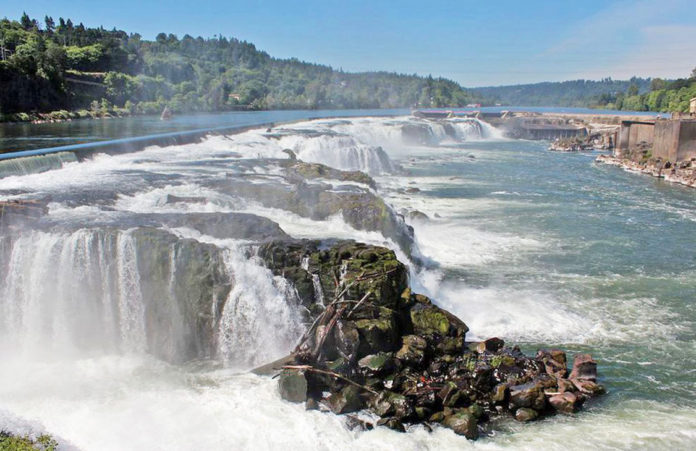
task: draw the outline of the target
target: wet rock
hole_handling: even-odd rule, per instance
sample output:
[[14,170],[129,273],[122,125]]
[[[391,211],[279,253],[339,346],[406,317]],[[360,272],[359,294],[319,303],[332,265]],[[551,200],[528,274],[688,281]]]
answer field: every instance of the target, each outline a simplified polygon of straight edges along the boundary
[[338,393],[334,393],[327,398],[327,403],[332,412],[336,414],[341,414],[353,412],[362,409],[364,405],[364,403],[360,395],[360,389],[353,385],[348,385],[339,392]]
[[478,438],[479,432],[478,434],[477,420],[471,413],[464,411],[460,411],[444,418],[442,424],[447,427],[453,430],[456,434],[465,436],[466,438],[474,440],[474,439]]
[[507,384],[499,384],[495,386],[495,387],[491,396],[491,401],[498,404],[503,404],[508,400],[509,396],[509,390]]
[[463,352],[464,346],[464,340],[462,336],[458,337],[445,337],[437,343],[436,350],[439,354],[452,355],[459,355]]
[[428,221],[430,218],[424,213],[420,211],[416,210],[412,211],[411,210],[408,214],[409,219],[413,221]]
[[569,392],[573,392],[577,391],[577,387],[570,381],[566,379],[558,378],[557,381],[558,392],[560,393]]
[[399,419],[395,418],[383,418],[377,421],[377,425],[387,427],[398,432],[406,432],[404,425]]
[[490,353],[494,353],[504,347],[504,342],[501,338],[493,337],[479,343],[476,348],[477,352],[482,354],[486,352]]
[[[332,168],[328,166],[318,163],[309,163],[301,161],[296,161],[296,157],[292,159],[293,154],[290,159],[295,161],[288,165],[286,170],[291,179],[298,181],[302,181],[310,179],[318,179],[318,178],[339,180],[345,182],[354,182],[367,185],[374,189],[376,188],[376,183],[369,175],[359,171],[344,171]],[[292,152],[290,149],[285,150]]]
[[579,354],[575,356],[573,366],[569,379],[574,380],[583,380],[595,382],[597,377],[597,364],[592,358],[590,354]]
[[354,415],[348,415],[346,419],[346,427],[350,430],[368,431],[374,429],[374,424],[365,420],[361,419]]
[[418,366],[422,364],[425,360],[427,345],[427,341],[424,339],[416,335],[407,335],[402,337],[402,346],[396,354],[396,358],[408,364]]
[[525,407],[529,407],[538,410],[543,410],[546,404],[546,398],[543,389],[543,385],[537,380],[525,384],[512,386],[509,388],[510,392],[510,403],[514,408]]
[[[287,154],[290,160],[294,161],[297,160],[297,157],[295,153],[290,149],[283,149],[282,152]],[[272,129],[268,129],[267,132],[270,132],[271,130]]]
[[445,418],[444,412],[440,411],[436,412],[429,417],[429,421],[435,423],[441,423]]
[[393,358],[391,353],[380,352],[380,353],[369,355],[364,357],[358,361],[358,367],[362,369],[366,374],[375,375],[383,374],[392,370],[394,366]]
[[472,388],[481,392],[488,392],[494,387],[495,383],[492,377],[493,370],[488,364],[484,363],[478,363],[475,367],[471,375],[472,380],[471,383]]
[[516,410],[515,415],[515,420],[522,422],[527,422],[532,421],[537,419],[539,415],[537,411],[533,409],[523,407]]
[[572,413],[576,412],[582,403],[582,399],[575,394],[571,392],[566,392],[553,396],[549,398],[549,404],[557,411],[564,413]]
[[410,310],[410,315],[414,333],[418,335],[427,335],[438,334],[444,336],[448,334],[450,329],[450,323],[446,315],[437,307],[430,305],[417,304]]
[[308,386],[304,371],[297,370],[285,369],[280,373],[279,380],[279,389],[281,397],[282,398],[288,401],[298,403],[307,401],[307,396]]
[[379,417],[395,417],[401,419],[410,418],[413,414],[413,407],[407,398],[403,395],[386,390],[381,392],[376,396],[372,398],[371,403],[372,409]]
[[379,318],[369,319],[363,319],[355,321],[355,325],[359,333],[360,339],[360,355],[366,355],[386,351],[392,351],[395,347],[397,338],[395,317],[394,312],[385,308],[381,308]]
[[351,362],[356,359],[360,343],[360,335],[353,321],[337,321],[336,326],[334,329],[334,338],[339,354]]
[[438,392],[437,396],[441,401],[442,405],[446,407],[455,407],[464,403],[467,398],[466,394],[460,390],[456,384],[452,381],[448,381],[442,389]]
[[593,381],[588,380],[584,380],[572,379],[571,381],[580,392],[584,394],[591,395],[597,395],[606,392],[603,386]]
[[565,378],[567,375],[567,361],[565,352],[558,350],[539,350],[536,357],[539,360],[544,364],[546,372],[559,378]]

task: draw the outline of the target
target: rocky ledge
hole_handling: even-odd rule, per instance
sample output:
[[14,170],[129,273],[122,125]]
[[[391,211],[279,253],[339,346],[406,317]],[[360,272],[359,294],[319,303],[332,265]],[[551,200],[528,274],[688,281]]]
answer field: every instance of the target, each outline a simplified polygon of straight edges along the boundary
[[272,271],[293,281],[308,313],[308,329],[291,355],[255,371],[262,373],[276,372],[281,396],[288,401],[305,403],[307,409],[319,409],[347,415],[349,425],[369,429],[379,424],[401,432],[414,423],[431,428],[439,424],[473,440],[492,428],[490,420],[497,417],[510,417],[523,422],[535,420],[554,413],[570,414],[577,411],[586,400],[605,391],[597,382],[596,363],[589,354],[575,355],[572,371],[568,373],[566,353],[555,349],[539,350],[534,357],[524,355],[518,347],[506,345],[499,337],[477,342],[466,341],[467,325],[454,315],[436,305],[426,296],[412,292],[408,286],[406,269],[389,249],[346,241],[327,243],[312,241],[280,241],[265,243],[257,253]]
[[601,155],[597,157],[596,161],[602,163],[617,166],[629,171],[650,175],[658,178],[662,178],[666,181],[696,188],[696,159],[674,163],[657,158],[653,158],[646,154],[643,158],[639,159],[623,158],[607,155]]

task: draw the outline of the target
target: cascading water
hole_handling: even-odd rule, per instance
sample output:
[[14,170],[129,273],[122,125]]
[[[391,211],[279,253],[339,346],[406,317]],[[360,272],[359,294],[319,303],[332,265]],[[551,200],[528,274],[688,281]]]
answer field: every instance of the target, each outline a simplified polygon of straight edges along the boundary
[[[577,417],[557,417],[530,425],[515,425],[480,442],[475,447],[526,449],[569,447],[568,437],[583,437],[582,446],[616,448],[657,447],[688,448],[696,425],[696,406],[689,369],[683,363],[695,359],[693,344],[694,245],[688,238],[696,216],[693,198],[676,189],[636,182],[629,174],[591,166],[587,155],[546,155],[542,146],[529,142],[501,140],[491,127],[474,119],[423,120],[401,117],[314,121],[209,138],[195,144],[149,148],[137,153],[99,157],[42,174],[0,178],[0,196],[50,200],[46,222],[29,222],[0,236],[0,429],[18,424],[15,416],[41,423],[36,427],[66,438],[82,449],[278,449],[289,445],[312,450],[322,443],[333,449],[457,449],[475,446],[448,430],[416,428],[403,435],[381,427],[366,433],[346,430],[342,418],[280,401],[275,380],[239,372],[279,357],[294,347],[305,326],[293,288],[254,259],[255,239],[231,240],[203,214],[243,211],[273,219],[292,238],[349,238],[392,247],[404,262],[408,258],[383,229],[355,229],[339,213],[321,217],[289,195],[267,207],[257,203],[266,188],[274,197],[296,193],[299,185],[284,177],[284,165],[264,159],[289,159],[283,149],[291,147],[298,157],[374,173],[378,188],[370,190],[360,183],[322,179],[302,181],[310,200],[340,192],[371,192],[405,213],[422,253],[440,269],[412,270],[411,285],[461,317],[473,329],[467,337],[499,336],[532,349],[552,344],[595,355],[610,395]],[[172,227],[209,226],[198,234],[166,229]],[[404,141],[404,125],[412,125],[415,142]]]
[[73,152],[61,152],[52,154],[17,158],[8,160],[0,161],[0,178],[15,175],[23,175],[48,171],[54,169],[61,168],[65,163],[76,162],[77,158]]
[[299,339],[304,329],[298,301],[293,287],[285,279],[275,276],[253,258],[249,258],[241,248],[233,247],[227,251],[225,261],[235,280],[234,285],[224,306],[218,328],[218,354],[236,367],[248,368],[275,360],[287,353]]
[[133,240],[126,234],[116,236],[98,231],[82,230],[70,234],[39,232],[26,233],[14,240],[9,256],[8,271],[2,283],[0,303],[2,310],[2,341],[21,353],[29,354],[41,351],[49,353],[111,352],[115,350],[126,352],[137,352],[145,350],[144,304],[139,291],[139,278]]

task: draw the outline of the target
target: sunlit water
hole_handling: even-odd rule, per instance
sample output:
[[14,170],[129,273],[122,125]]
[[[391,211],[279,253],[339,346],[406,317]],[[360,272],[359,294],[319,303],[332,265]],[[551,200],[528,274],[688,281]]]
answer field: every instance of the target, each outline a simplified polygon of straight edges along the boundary
[[[36,233],[21,241],[26,249],[13,248],[14,266],[2,282],[3,338],[20,341],[0,348],[0,427],[29,421],[29,428],[48,430],[78,448],[99,450],[146,449],[460,449],[469,447],[487,449],[690,449],[696,437],[696,314],[692,302],[696,296],[696,240],[692,239],[696,214],[696,194],[691,190],[593,163],[594,154],[549,154],[544,143],[504,140],[488,127],[459,123],[454,139],[433,125],[437,146],[404,145],[391,118],[296,124],[294,130],[331,129],[344,135],[341,139],[292,135],[269,141],[260,131],[230,138],[213,137],[199,144],[147,150],[119,156],[102,155],[49,173],[0,179],[0,190],[23,190],[53,197],[49,216],[60,222],[88,228],[97,221],[123,222],[136,213],[227,211],[251,212],[273,219],[292,237],[347,238],[393,247],[407,263],[409,257],[377,232],[355,230],[336,217],[319,222],[260,205],[215,189],[214,181],[240,170],[239,161],[261,157],[284,158],[283,148],[291,148],[299,157],[345,169],[360,169],[376,175],[379,193],[397,210],[420,210],[431,219],[412,222],[421,256],[433,263],[431,270],[412,271],[411,283],[468,323],[472,339],[498,336],[529,351],[548,346],[593,353],[609,393],[573,417],[559,416],[531,424],[504,423],[496,434],[471,443],[441,427],[430,433],[419,427],[403,435],[381,427],[369,432],[348,431],[341,418],[281,401],[272,379],[247,374],[246,369],[291,349],[299,332],[295,315],[275,301],[288,295],[285,286],[256,263],[239,257],[242,243],[203,236],[185,228],[172,231],[179,237],[212,243],[227,250],[226,268],[237,277],[237,286],[227,302],[244,309],[244,319],[227,312],[227,320],[244,333],[221,340],[217,361],[172,365],[141,351],[138,325],[130,314],[148,299],[139,299],[131,269],[129,231],[121,232],[113,249],[90,255],[77,245],[89,232]],[[87,256],[108,255],[115,267],[90,275],[89,296],[71,295],[70,286],[56,279],[83,280]],[[103,310],[88,311],[89,302],[110,303],[126,310],[121,319],[103,318]],[[249,339],[269,317],[285,319],[259,340]],[[163,202],[167,195],[205,197],[206,203],[174,204]],[[79,329],[81,336],[105,341],[87,347],[75,342],[71,329]],[[26,325],[6,320],[18,310],[28,312]],[[83,329],[66,310],[101,326]],[[40,324],[50,315],[53,333],[42,333]],[[108,282],[95,282],[97,275],[112,274]],[[389,159],[382,158],[374,146],[381,146]],[[108,285],[122,288],[97,292]],[[254,168],[260,175],[272,170]]]

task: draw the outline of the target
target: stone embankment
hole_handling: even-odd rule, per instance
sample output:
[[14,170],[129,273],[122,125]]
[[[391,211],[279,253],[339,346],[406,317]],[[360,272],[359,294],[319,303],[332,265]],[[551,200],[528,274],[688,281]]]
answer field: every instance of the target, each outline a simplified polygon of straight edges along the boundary
[[525,356],[517,346],[510,346],[498,337],[479,342],[466,341],[468,327],[458,318],[408,287],[407,270],[389,249],[345,241],[331,243],[279,240],[262,245],[258,254],[272,271],[293,281],[307,313],[309,328],[291,355],[257,371],[278,374],[279,393],[285,400],[305,403],[307,409],[318,409],[346,415],[349,426],[369,429],[377,425],[404,432],[409,425],[421,424],[428,428],[443,426],[472,440],[491,430],[494,418],[508,417],[525,423],[555,413],[570,414],[577,411],[586,400],[604,391],[597,381],[596,362],[587,354],[575,355],[572,371],[568,373],[566,353],[555,349],[541,350],[534,356]]
[[649,175],[663,179],[669,182],[675,183],[694,188],[696,188],[696,159],[674,163],[657,158],[648,157],[637,160],[606,155],[599,155],[596,160],[597,162],[617,166],[629,171]]

